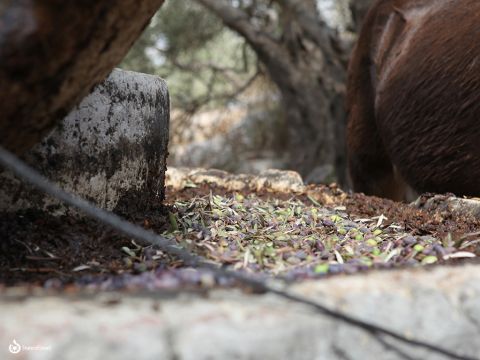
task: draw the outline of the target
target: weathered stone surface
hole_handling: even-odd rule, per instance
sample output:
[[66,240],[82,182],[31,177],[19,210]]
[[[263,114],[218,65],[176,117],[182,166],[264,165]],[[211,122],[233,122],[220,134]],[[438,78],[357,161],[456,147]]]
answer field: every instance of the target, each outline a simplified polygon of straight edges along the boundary
[[[24,359],[76,359],[80,358],[99,359],[241,359],[404,359],[391,345],[417,359],[445,359],[426,351],[401,345],[389,338],[376,338],[365,332],[313,312],[310,308],[283,300],[273,295],[247,295],[235,290],[212,291],[208,297],[186,293],[169,299],[152,293],[135,296],[123,294],[104,294],[90,297],[74,298],[34,295],[23,297],[21,289],[12,289],[0,296],[0,359],[16,358],[7,351],[14,338],[19,344],[29,346],[50,346],[50,350],[20,352]],[[474,358],[480,356],[480,266],[469,265],[462,267],[438,267],[426,269],[374,272],[367,275],[338,276],[320,281],[303,283],[293,286],[291,290],[358,318],[389,328],[414,339],[426,341]]]
[[476,198],[459,198],[454,196],[438,195],[434,195],[433,197],[429,198],[425,201],[423,197],[419,197],[413,204],[413,206],[426,209],[435,209],[442,212],[453,213],[465,216],[480,218],[480,199]]
[[263,172],[259,174],[257,182],[257,188],[269,188],[274,191],[283,192],[287,192],[291,191],[296,192],[300,192],[304,190],[304,184],[301,176],[297,172],[291,171],[286,171],[271,169]]
[[105,79],[115,65],[119,63],[164,0],[88,0],[76,1],[54,0],[41,1],[25,0],[0,2],[0,93],[2,97],[0,104],[0,144],[18,153],[22,153],[43,139],[56,123],[69,113],[73,106],[88,94],[94,85]]
[[[102,207],[111,210],[125,202],[129,207],[136,206],[146,207],[149,202],[164,196],[164,177],[168,142],[169,108],[168,90],[164,81],[157,77],[149,75],[119,70],[114,70],[111,75],[77,106],[44,140],[25,155],[26,161],[67,190],[93,201]],[[11,210],[31,207],[38,208],[45,208],[58,203],[17,179],[10,172],[4,171],[0,175],[0,210]]]
[[221,170],[196,168],[194,169],[169,167],[166,174],[166,185],[178,189],[184,188],[190,184],[199,184],[203,183],[214,184],[225,188],[229,190],[246,190],[257,191],[264,190],[280,192],[301,192],[305,190],[305,186],[300,175],[293,171],[285,171],[272,169],[261,172],[259,175],[237,174],[232,174]]

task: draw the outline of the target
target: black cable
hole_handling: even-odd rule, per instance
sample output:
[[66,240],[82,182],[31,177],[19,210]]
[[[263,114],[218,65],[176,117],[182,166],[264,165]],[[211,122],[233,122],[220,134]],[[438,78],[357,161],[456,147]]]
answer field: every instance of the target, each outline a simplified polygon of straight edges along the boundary
[[40,174],[17,157],[0,146],[0,164],[14,172],[18,176],[50,195],[68,205],[76,208],[94,219],[109,225],[114,229],[130,237],[159,246],[163,251],[179,258],[191,266],[206,268],[219,276],[228,277],[236,280],[257,290],[272,293],[289,300],[310,306],[329,317],[361,329],[377,336],[384,335],[409,345],[426,349],[430,351],[453,359],[464,360],[479,360],[473,357],[464,356],[422,341],[411,339],[389,329],[357,319],[345,314],[331,309],[321,304],[309,299],[270,285],[264,281],[249,275],[219,267],[213,263],[208,262],[204,259],[189,252],[181,247],[174,244],[168,239],[129,222],[112,213],[99,208],[83,199],[74,196],[61,189]]

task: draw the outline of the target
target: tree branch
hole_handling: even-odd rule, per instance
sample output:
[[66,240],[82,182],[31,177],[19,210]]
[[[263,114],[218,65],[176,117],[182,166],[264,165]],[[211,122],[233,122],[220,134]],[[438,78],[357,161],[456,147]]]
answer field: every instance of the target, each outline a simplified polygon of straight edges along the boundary
[[331,45],[332,40],[334,37],[332,32],[319,16],[315,13],[312,13],[311,9],[307,8],[304,0],[273,0],[281,6],[286,11],[290,11],[295,13],[298,23],[311,41],[312,41],[328,55],[333,55],[337,52]]
[[272,0],[281,6],[282,11],[294,14],[296,22],[303,32],[305,38],[313,42],[321,51],[324,55],[325,60],[328,65],[330,74],[334,75],[335,80],[339,82],[345,82],[344,78],[338,75],[343,74],[347,66],[348,62],[347,54],[338,42],[338,38],[333,30],[329,28],[326,24],[320,17],[316,10],[316,6],[313,1],[297,0]]
[[218,16],[228,27],[237,32],[247,40],[248,42],[253,44],[258,42],[258,30],[253,27],[248,14],[239,8],[229,5],[224,0],[195,0]]
[[235,90],[229,93],[225,93],[221,95],[212,95],[212,89],[202,98],[199,99],[193,103],[193,108],[189,110],[193,110],[194,113],[200,108],[207,104],[211,103],[213,101],[224,101],[236,98],[246,91],[262,73],[259,67],[257,71],[248,79],[241,85],[237,86]]
[[251,22],[248,14],[242,10],[238,8],[228,4],[223,0],[195,0],[204,6],[218,16],[224,23],[228,27],[242,36],[252,47],[263,62],[277,68],[281,68],[285,72],[292,67],[288,60],[288,56],[282,46],[264,29],[260,29]]

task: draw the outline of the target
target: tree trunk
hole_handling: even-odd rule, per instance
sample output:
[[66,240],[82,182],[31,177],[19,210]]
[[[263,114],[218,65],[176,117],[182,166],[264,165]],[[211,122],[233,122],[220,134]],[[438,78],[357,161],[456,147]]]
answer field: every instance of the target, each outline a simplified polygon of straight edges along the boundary
[[361,26],[363,22],[363,20],[370,7],[370,6],[373,2],[373,0],[351,0],[350,7],[352,15],[353,22],[355,25],[357,32],[359,31]]
[[[317,50],[310,50],[298,57],[298,63],[287,71],[279,72],[269,70],[269,74],[272,80],[278,87],[281,93],[286,116],[289,137],[287,146],[290,156],[290,166],[301,174],[307,182],[323,182],[336,181],[343,183],[345,179],[345,157],[344,132],[345,126],[344,97],[344,89],[343,84],[336,84],[326,75],[331,71],[336,71],[328,68],[319,70],[318,67],[325,63],[323,54]],[[344,77],[343,71],[336,76]]]
[[220,17],[226,25],[246,39],[264,65],[271,79],[278,87],[281,93],[286,115],[289,136],[288,147],[291,168],[298,171],[307,182],[323,182],[336,181],[344,185],[346,161],[344,139],[346,115],[344,109],[346,66],[345,54],[338,42],[337,36],[320,20],[316,11],[315,0],[275,0],[280,9],[278,14],[282,33],[281,37],[275,38],[265,29],[259,28],[244,11],[223,0],[196,0]]

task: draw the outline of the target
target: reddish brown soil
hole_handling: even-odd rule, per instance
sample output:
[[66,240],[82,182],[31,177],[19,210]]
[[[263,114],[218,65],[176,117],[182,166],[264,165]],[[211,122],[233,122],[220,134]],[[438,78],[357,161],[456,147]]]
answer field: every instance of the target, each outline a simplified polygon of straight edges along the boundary
[[[12,214],[0,214],[0,283],[9,286],[21,283],[27,283],[41,285],[50,279],[59,280],[63,283],[70,283],[79,279],[87,279],[93,275],[112,275],[127,272],[135,272],[135,268],[128,268],[123,260],[125,253],[121,250],[123,246],[132,247],[131,240],[119,235],[114,231],[95,221],[66,215],[57,217],[41,211],[26,211]],[[162,232],[166,223],[165,209],[161,208],[156,212],[130,218],[137,224]],[[81,265],[91,265],[90,269],[79,271],[72,270]]]

